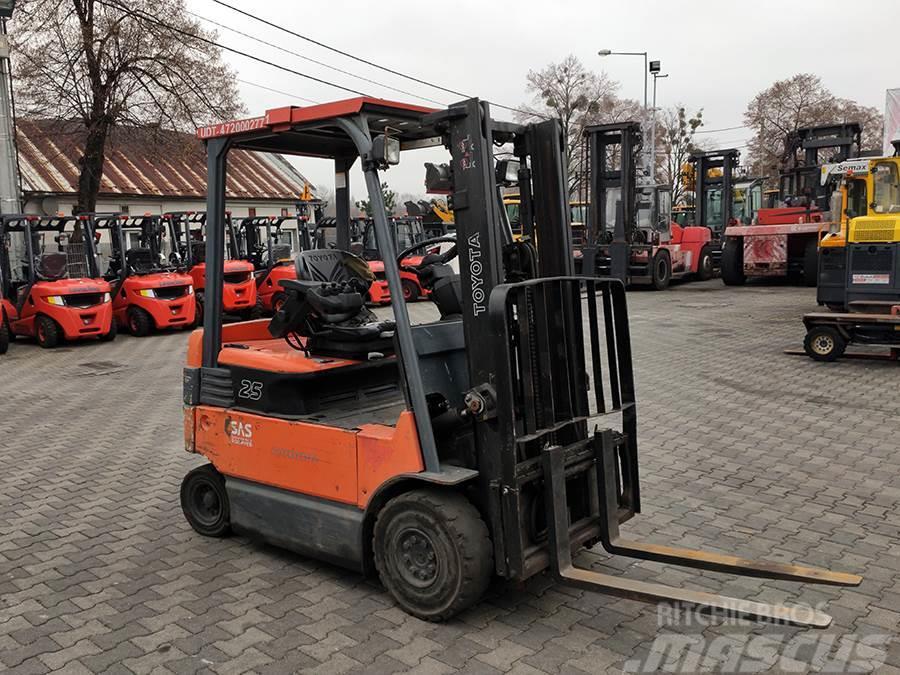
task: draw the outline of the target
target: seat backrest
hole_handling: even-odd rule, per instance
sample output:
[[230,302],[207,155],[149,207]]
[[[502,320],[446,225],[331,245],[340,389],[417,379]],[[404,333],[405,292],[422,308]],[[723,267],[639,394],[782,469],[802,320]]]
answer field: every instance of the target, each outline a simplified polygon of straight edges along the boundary
[[297,255],[295,263],[298,279],[303,281],[330,282],[342,283],[354,279],[362,281],[368,289],[374,279],[374,275],[364,260],[348,252],[335,249],[303,251]]
[[205,242],[195,241],[191,241],[191,255],[192,261],[196,264],[205,262],[206,248]]
[[36,273],[38,277],[47,280],[56,280],[65,278],[68,274],[67,265],[67,256],[63,253],[51,253],[39,256],[36,261]]
[[141,247],[128,249],[126,253],[126,260],[129,267],[133,269],[138,273],[148,272],[154,269],[155,265],[153,254],[150,248]]
[[291,257],[292,249],[290,245],[286,244],[281,244],[277,245],[274,245],[272,249],[272,258],[271,263],[276,263],[280,261],[288,259]]

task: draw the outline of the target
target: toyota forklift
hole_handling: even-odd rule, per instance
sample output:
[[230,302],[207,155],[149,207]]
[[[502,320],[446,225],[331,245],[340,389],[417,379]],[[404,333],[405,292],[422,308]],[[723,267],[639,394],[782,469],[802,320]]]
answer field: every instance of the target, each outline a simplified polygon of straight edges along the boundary
[[[286,297],[285,293],[279,282],[283,279],[296,279],[292,248],[290,244],[279,243],[282,226],[287,217],[281,216],[252,216],[239,220],[236,234],[240,258],[253,264],[258,300],[263,314],[272,314],[280,309]],[[301,243],[301,250],[311,249],[310,235],[305,222],[298,217],[298,233]]]
[[144,337],[158,330],[193,327],[195,323],[195,301],[192,278],[163,257],[164,224],[160,216],[149,214],[132,217],[122,214],[91,214],[79,216],[90,235],[87,239],[96,249],[101,231],[109,232],[110,252],[107,268],[103,276],[111,284],[114,318],[117,324],[124,327],[134,336]]
[[[862,580],[856,575],[628,540],[619,527],[642,510],[639,483],[637,413],[625,289],[621,280],[574,276],[562,132],[558,119],[523,125],[493,120],[488,104],[473,98],[441,110],[363,97],[321,105],[272,109],[264,117],[201,128],[208,154],[207,304],[203,328],[191,334],[183,380],[185,449],[209,462],[189,472],[181,485],[181,504],[188,523],[200,534],[218,538],[235,532],[364,573],[373,571],[403,610],[424,620],[443,621],[478,602],[493,577],[519,582],[547,570],[563,583],[626,598],[691,604],[758,618],[824,628],[832,619],[822,612],[747,601],[584,569],[573,563],[577,552],[598,544],[612,554],[719,572],[805,582],[854,586]],[[393,320],[379,319],[366,309],[364,298],[373,277],[364,260],[341,248],[299,252],[296,279],[280,281],[289,298],[273,319],[223,325],[221,309],[226,230],[225,191],[229,151],[236,149],[335,159],[337,224],[349,244],[349,169],[359,161],[373,209],[373,224],[386,260]],[[399,265],[414,253],[446,242],[439,236],[396,252],[381,191],[381,174],[400,161],[401,151],[444,146],[450,154],[443,173],[457,229],[455,245],[443,254],[427,254],[411,270],[430,288],[440,319],[412,326],[403,294]],[[518,178],[526,239],[512,241],[497,182]],[[494,160],[494,147],[510,143],[516,159]],[[458,255],[459,275],[448,264]]]
[[584,131],[582,153],[586,160],[587,178],[580,183],[589,193],[582,196],[582,203],[590,197],[586,243],[581,250],[581,272],[586,275],[612,276],[628,284],[648,284],[657,290],[666,290],[671,280],[694,276],[703,280],[711,278],[713,271],[713,245],[709,228],[697,226],[681,226],[672,222],[671,190],[668,186],[654,185],[650,176],[640,167],[637,159],[643,143],[640,122],[629,122],[589,126]]
[[42,348],[54,348],[63,342],[94,338],[106,341],[115,339],[116,333],[110,294],[111,286],[96,273],[96,262],[91,240],[75,241],[73,229],[77,219],[70,216],[40,216],[16,214],[0,216],[0,278],[3,312],[10,337],[21,336],[33,337]]
[[[206,302],[206,256],[208,247],[205,238],[207,213],[186,211],[165,213],[162,217],[171,233],[172,249],[169,256],[172,262],[187,269],[195,292],[196,322],[201,324]],[[238,245],[231,215],[227,212],[226,217],[228,235],[224,282],[222,290],[223,301],[215,304],[219,310],[245,320],[258,318],[262,312],[253,275],[254,269],[253,264],[240,258]],[[223,243],[223,256],[227,245]]]

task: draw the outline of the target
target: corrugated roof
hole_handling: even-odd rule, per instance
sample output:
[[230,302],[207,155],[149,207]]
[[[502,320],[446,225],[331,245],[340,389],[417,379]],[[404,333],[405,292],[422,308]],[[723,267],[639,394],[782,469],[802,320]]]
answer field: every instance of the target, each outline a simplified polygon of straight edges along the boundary
[[[138,196],[180,198],[206,198],[206,155],[204,143],[191,134],[147,128],[117,128],[112,133],[106,146],[106,158],[99,197]],[[81,123],[58,120],[19,119],[17,123],[17,139],[23,188],[26,193],[47,194],[76,194],[79,172],[78,163],[83,151],[85,131]],[[294,200],[301,194],[307,181],[302,174],[281,156],[236,149],[229,153],[227,195],[229,199]]]

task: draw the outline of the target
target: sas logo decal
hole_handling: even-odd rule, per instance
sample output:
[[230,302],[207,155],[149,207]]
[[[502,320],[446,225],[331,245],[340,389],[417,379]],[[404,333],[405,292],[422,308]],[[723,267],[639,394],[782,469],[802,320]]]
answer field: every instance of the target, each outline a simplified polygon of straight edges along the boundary
[[225,426],[225,431],[228,436],[231,443],[235,445],[240,445],[248,447],[253,447],[253,431],[252,424],[248,422],[243,422],[226,417]]

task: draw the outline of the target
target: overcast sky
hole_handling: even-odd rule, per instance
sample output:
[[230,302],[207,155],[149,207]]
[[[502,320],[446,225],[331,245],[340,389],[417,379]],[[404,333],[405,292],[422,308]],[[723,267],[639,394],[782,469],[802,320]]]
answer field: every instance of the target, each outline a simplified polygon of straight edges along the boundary
[[[703,107],[706,130],[742,125],[742,113],[752,96],[775,81],[804,71],[819,75],[834,94],[883,110],[886,89],[900,86],[895,40],[854,36],[855,29],[888,35],[900,25],[900,3],[895,0],[836,0],[731,2],[711,0],[605,2],[600,0],[490,2],[465,0],[442,4],[408,0],[387,0],[379,3],[339,0],[310,4],[286,0],[224,0],[236,7],[368,60],[466,94],[513,106],[526,102],[525,79],[527,72],[575,53],[590,69],[603,70],[620,83],[619,96],[643,99],[643,60],[638,57],[597,55],[597,50],[648,52],[670,77],[659,81],[657,106],[684,105],[691,111]],[[240,15],[209,0],[188,0],[188,8],[194,13],[343,70],[447,104],[460,98],[372,68]],[[225,58],[238,73],[241,94],[251,116],[279,106],[349,98],[352,94],[225,52]],[[427,101],[346,75],[219,28],[219,42],[322,79],[384,98],[430,105]],[[413,152],[385,178],[397,192],[421,193],[424,174],[421,163],[442,157]],[[300,159],[297,166],[317,185],[333,186],[332,166],[328,161]],[[746,128],[706,135],[720,146],[737,147],[750,138]],[[351,177],[351,191],[357,199],[364,196],[360,173]],[[511,113],[496,110],[495,117],[510,118]],[[283,91],[276,94],[253,84]]]

